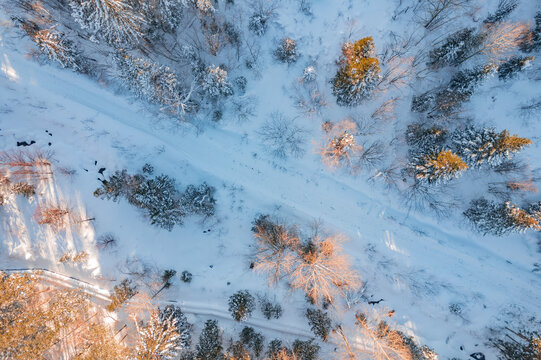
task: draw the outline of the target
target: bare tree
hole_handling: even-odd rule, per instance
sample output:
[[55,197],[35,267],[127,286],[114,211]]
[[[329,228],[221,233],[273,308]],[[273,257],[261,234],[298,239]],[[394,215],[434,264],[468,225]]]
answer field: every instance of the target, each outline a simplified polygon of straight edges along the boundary
[[289,228],[270,219],[268,215],[258,217],[255,221],[252,230],[257,241],[257,245],[254,266],[255,270],[268,274],[269,282],[273,285],[283,276],[292,272],[296,259],[296,255],[294,251],[299,245],[299,239],[295,228]]
[[301,157],[305,151],[303,147],[305,140],[304,136],[306,132],[305,130],[297,126],[292,119],[287,119],[281,112],[275,112],[271,114],[270,119],[266,121],[258,132],[261,137],[262,135],[262,141],[270,150],[274,156],[284,159],[290,156],[297,158]]
[[471,6],[471,0],[420,0],[415,6],[413,10],[414,12],[425,29],[432,31],[437,29],[459,17],[463,13],[459,10],[465,10]]
[[70,209],[59,207],[43,207],[41,206],[36,209],[34,213],[34,217],[37,223],[41,225],[46,224],[50,225],[53,229],[57,231],[65,228],[69,224],[72,213]]
[[336,295],[344,295],[345,291],[358,289],[361,285],[361,281],[359,276],[351,267],[348,257],[342,253],[341,243],[345,240],[343,236],[339,234],[324,236],[316,224],[313,229],[313,233],[309,241],[298,249],[298,260],[291,275],[291,286],[295,289],[302,289],[314,303],[319,304],[323,301],[332,302]]

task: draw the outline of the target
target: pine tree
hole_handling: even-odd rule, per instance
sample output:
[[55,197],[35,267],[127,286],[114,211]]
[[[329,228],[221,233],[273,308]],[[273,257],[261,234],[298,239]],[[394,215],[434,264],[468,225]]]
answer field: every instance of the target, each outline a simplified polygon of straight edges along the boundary
[[140,15],[135,12],[126,0],[76,0],[69,3],[72,8],[72,15],[77,23],[84,29],[89,31],[92,35],[111,44],[127,44],[137,42],[141,35],[141,27],[144,22]]
[[441,46],[434,49],[429,52],[429,59],[428,65],[434,68],[438,68],[448,65],[457,66],[467,59],[470,55],[480,47],[484,40],[484,36],[481,34],[476,34],[474,28],[465,28],[454,33],[447,37]]
[[151,33],[157,28],[161,28],[163,31],[170,32],[174,32],[180,24],[184,11],[188,4],[186,0],[149,0],[142,2],[142,9]]
[[298,360],[318,360],[318,353],[320,349],[319,345],[315,344],[313,340],[302,341],[296,338],[292,345],[292,352],[296,355]]
[[141,58],[137,58],[124,53],[118,53],[115,58],[118,68],[118,75],[126,87],[131,91],[139,98],[152,103],[162,105],[162,110],[177,115],[182,115],[186,111],[189,95],[182,96],[182,92],[176,74],[167,67]]
[[308,320],[310,326],[313,333],[324,341],[327,342],[332,326],[332,322],[330,318],[327,313],[319,309],[313,309],[307,308],[305,315]]
[[255,308],[255,300],[253,296],[246,290],[241,290],[232,295],[229,299],[229,311],[234,319],[237,321],[244,321],[248,319]]
[[175,360],[177,356],[182,348],[180,344],[180,336],[177,330],[177,318],[171,313],[165,316],[160,315],[159,311],[153,311],[147,324],[139,330],[136,352],[136,360]]
[[239,335],[240,341],[251,349],[256,357],[260,356],[263,350],[264,346],[264,338],[262,334],[257,332],[251,327],[244,327]]
[[419,180],[426,181],[430,183],[446,182],[454,178],[458,178],[464,170],[468,169],[468,166],[460,157],[449,150],[443,150],[439,152],[431,154],[425,156],[423,163],[414,165],[415,169],[415,178]]
[[118,201],[119,197],[125,197],[131,204],[133,201],[133,197],[142,183],[146,180],[144,176],[138,175],[129,175],[125,169],[121,171],[117,171],[107,179],[102,181],[102,186],[94,191],[94,196],[104,198],[109,200]]
[[217,360],[223,358],[222,349],[222,338],[216,320],[208,320],[205,322],[205,326],[200,335],[199,342],[196,347],[196,360]]
[[171,231],[175,224],[182,224],[182,219],[185,215],[181,206],[180,195],[176,187],[174,179],[162,174],[154,178],[147,180],[140,185],[134,195],[133,200],[134,204],[146,210],[150,219],[152,225],[156,225],[165,229]]
[[535,14],[535,24],[533,28],[529,32],[526,36],[524,36],[520,45],[521,50],[528,53],[534,51],[538,50],[541,46],[541,10]]
[[375,88],[380,78],[380,69],[378,60],[375,53],[373,39],[370,37],[366,37],[353,43],[347,41],[342,47],[342,56],[339,62],[340,67],[333,80],[333,93],[337,98],[337,104],[344,106],[353,106],[357,105],[364,99],[368,97]]
[[215,212],[215,205],[216,201],[214,197],[215,188],[204,183],[198,186],[192,185],[187,186],[182,196],[181,201],[183,211],[189,214],[198,214],[207,217],[213,216]]
[[517,75],[517,73],[521,71],[530,66],[535,57],[531,56],[522,57],[516,56],[510,59],[498,67],[498,77],[503,80],[511,78]]
[[267,30],[268,26],[269,16],[266,14],[262,12],[255,12],[250,18],[248,27],[250,31],[251,31],[258,36],[260,36],[264,35]]
[[131,280],[127,279],[123,279],[119,285],[114,285],[114,292],[111,296],[111,304],[107,305],[106,309],[111,312],[116,311],[123,304],[128,300],[134,296],[137,292],[136,286],[132,284]]
[[260,307],[261,311],[265,317],[266,319],[271,320],[272,318],[277,319],[281,317],[282,313],[282,308],[280,304],[271,302],[271,301],[266,298],[261,298],[260,301]]
[[76,49],[71,41],[66,39],[64,34],[59,32],[54,27],[49,29],[43,29],[38,31],[33,34],[32,38],[38,46],[43,54],[44,54],[50,59],[60,64],[64,68],[70,68],[76,71],[81,70]]
[[128,352],[126,348],[117,342],[112,331],[105,326],[100,324],[91,324],[83,333],[82,343],[77,346],[77,354],[71,359],[76,360],[128,360]]
[[541,227],[539,220],[524,210],[507,202],[497,204],[484,198],[480,198],[471,202],[470,207],[463,213],[483,235],[490,234],[501,236],[513,232],[523,232],[529,229],[540,231]]
[[497,9],[494,14],[490,14],[482,23],[488,24],[492,24],[500,22],[508,17],[512,11],[514,11],[518,5],[518,0],[500,0]]
[[510,159],[512,155],[520,151],[527,145],[531,144],[531,140],[513,135],[511,136],[507,130],[497,133],[493,128],[476,128],[470,126],[463,130],[457,130],[451,137],[458,154],[471,166],[480,166],[485,163],[492,166],[496,166],[506,159]]
[[189,348],[191,344],[191,338],[192,324],[189,323],[186,316],[178,306],[172,305],[168,305],[162,310],[160,310],[160,321],[164,322],[168,319],[175,319],[175,323],[179,337],[178,341],[180,345],[183,349]]
[[278,61],[289,64],[297,61],[299,56],[297,52],[297,47],[296,41],[288,37],[282,38],[278,47],[274,52],[274,56]]
[[213,101],[217,101],[220,97],[227,97],[233,94],[233,89],[231,83],[228,82],[228,72],[221,68],[222,67],[212,65],[212,66],[207,67],[206,72],[201,80],[201,84],[202,90],[206,96]]

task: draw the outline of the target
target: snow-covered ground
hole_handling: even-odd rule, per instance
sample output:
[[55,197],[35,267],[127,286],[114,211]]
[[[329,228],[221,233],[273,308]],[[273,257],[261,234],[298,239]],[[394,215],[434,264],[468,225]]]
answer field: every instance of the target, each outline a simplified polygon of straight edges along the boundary
[[[395,310],[399,327],[435,349],[441,358],[468,358],[470,353],[483,352],[489,360],[495,358],[494,350],[486,345],[488,327],[541,316],[541,272],[533,272],[534,264],[541,261],[535,233],[499,237],[483,236],[473,230],[461,216],[462,204],[446,218],[408,210],[396,192],[363,177],[325,168],[315,150],[322,135],[320,119],[303,116],[293,107],[291,86],[307,64],[315,63],[320,77],[320,84],[330,103],[321,120],[338,120],[348,112],[335,105],[328,85],[341,44],[352,27],[353,37],[372,35],[376,44],[384,44],[390,31],[402,32],[408,23],[391,20],[396,4],[392,1],[313,1],[313,17],[291,16],[295,5],[284,3],[266,42],[270,43],[280,34],[293,34],[299,39],[301,58],[294,66],[273,63],[269,54],[264,57],[260,77],[250,77],[247,95],[255,98],[256,109],[253,118],[243,123],[235,120],[232,112],[226,112],[221,123],[197,128],[156,117],[141,104],[87,78],[51,64],[40,64],[26,55],[33,45],[17,33],[4,15],[0,24],[0,150],[14,149],[17,141],[35,141],[34,148],[54,151],[55,167],[76,170],[72,176],[56,170],[53,181],[42,191],[46,199],[65,199],[70,206],[96,219],[70,232],[57,234],[44,230],[31,221],[33,205],[21,200],[1,212],[0,268],[42,267],[80,278],[107,290],[122,278],[127,259],[137,259],[161,269],[189,270],[195,277],[189,285],[177,281],[164,297],[181,303],[197,322],[216,317],[224,327],[240,330],[244,326],[227,319],[227,298],[240,288],[279,299],[285,309],[282,319],[266,321],[259,312],[248,323],[264,331],[268,340],[278,336],[288,339],[311,336],[303,314],[307,303],[300,292],[291,292],[284,283],[269,289],[265,277],[249,269],[254,242],[250,224],[258,213],[272,213],[307,230],[312,221],[321,220],[328,231],[344,233],[349,239],[343,246],[366,285],[366,294],[373,300],[385,299],[376,306]],[[170,232],[149,225],[140,212],[125,201],[115,202],[95,198],[91,193],[100,186],[98,170],[104,166],[106,176],[124,168],[133,173],[147,163],[153,164],[156,173],[166,173],[185,185],[205,181],[216,188],[217,216],[205,221],[193,217]],[[534,144],[521,155],[535,167],[539,166],[539,122],[525,124],[513,111],[523,102],[540,94],[539,84],[530,82],[522,75],[508,87],[491,78],[466,105],[482,121],[531,138]],[[278,110],[295,118],[298,125],[306,129],[305,154],[301,159],[276,160],[265,150],[257,131],[272,112]],[[119,246],[110,252],[100,251],[94,246],[99,235],[109,232],[116,234]],[[89,252],[89,263],[76,266],[57,262],[65,252]],[[484,174],[471,172],[460,185],[475,193]],[[406,99],[397,108],[397,117],[412,118],[407,112],[410,88],[399,90]],[[332,347],[326,348],[322,358],[333,358]],[[372,113],[375,105],[369,105],[360,112]],[[271,44],[262,50],[271,52]],[[375,104],[382,104],[385,94]]]

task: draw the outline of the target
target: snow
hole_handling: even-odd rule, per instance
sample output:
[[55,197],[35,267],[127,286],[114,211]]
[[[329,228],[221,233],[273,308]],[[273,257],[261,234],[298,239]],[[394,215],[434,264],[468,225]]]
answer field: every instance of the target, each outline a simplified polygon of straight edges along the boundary
[[[292,340],[311,336],[304,314],[306,304],[303,294],[289,290],[283,280],[276,288],[268,288],[265,277],[249,270],[253,240],[250,223],[259,212],[275,214],[301,226],[306,233],[312,221],[321,219],[328,230],[348,235],[344,248],[367,285],[367,294],[374,300],[385,299],[378,306],[396,310],[395,322],[446,358],[466,358],[477,350],[494,359],[494,350],[486,346],[487,328],[528,316],[541,317],[541,275],[532,271],[534,263],[539,262],[535,232],[503,237],[482,236],[468,225],[460,213],[468,204],[462,202],[449,218],[436,218],[432,213],[408,211],[395,191],[340,170],[330,171],[322,165],[315,146],[323,135],[319,120],[303,116],[292,106],[291,85],[307,65],[315,64],[321,88],[330,104],[323,120],[341,120],[349,111],[334,105],[329,84],[343,40],[371,34],[377,47],[386,42],[388,31],[400,32],[407,23],[390,21],[395,8],[394,1],[313,1],[311,17],[295,16],[296,4],[284,2],[262,45],[264,56],[259,78],[248,74],[247,96],[257,97],[255,117],[244,123],[236,122],[230,108],[220,124],[201,128],[155,117],[144,105],[87,78],[51,64],[41,64],[26,55],[32,44],[18,35],[4,17],[0,29],[0,150],[14,149],[16,141],[37,141],[33,147],[54,151],[55,166],[76,170],[75,175],[63,176],[58,170],[49,188],[40,189],[50,201],[67,199],[71,207],[97,219],[75,230],[56,234],[39,228],[30,218],[33,205],[20,200],[10,206],[17,209],[21,234],[15,234],[5,209],[0,211],[0,268],[42,267],[82,279],[107,290],[124,277],[122,263],[133,257],[160,269],[188,270],[195,276],[190,284],[177,283],[163,293],[192,315],[198,329],[207,318],[217,318],[232,336],[247,324],[266,334],[267,342],[276,337]],[[98,168],[105,167],[107,176],[118,170],[138,171],[146,163],[152,163],[156,174],[167,173],[184,186],[205,181],[217,189],[217,216],[205,221],[195,217],[170,232],[149,225],[141,213],[124,201],[117,203],[92,197],[93,191],[100,186]],[[522,74],[516,80],[505,84],[494,77],[479,88],[466,107],[479,122],[531,138],[534,144],[520,155],[538,168],[540,122],[525,123],[517,117],[517,106],[539,95],[539,85]],[[261,144],[257,131],[276,109],[293,118],[307,131],[304,158],[274,159]],[[281,319],[266,321],[259,311],[246,323],[235,324],[227,313],[227,297],[243,289],[277,298],[285,310]],[[273,40],[284,34],[298,40],[300,60],[291,66],[272,62]],[[486,175],[472,169],[459,185],[466,193],[479,194]],[[90,260],[85,266],[58,263],[58,259],[68,250],[89,252]],[[118,246],[108,253],[94,247],[98,236],[111,231],[118,239]],[[332,345],[324,348],[323,358],[332,358]],[[454,303],[462,309],[458,316],[448,309]],[[370,115],[374,104],[360,110]],[[242,73],[230,73],[230,80]]]

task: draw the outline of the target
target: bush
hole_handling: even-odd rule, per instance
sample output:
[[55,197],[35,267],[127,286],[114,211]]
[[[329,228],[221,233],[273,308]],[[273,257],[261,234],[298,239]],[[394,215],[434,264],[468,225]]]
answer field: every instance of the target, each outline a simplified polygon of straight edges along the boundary
[[331,330],[332,324],[331,320],[327,313],[321,310],[317,309],[313,309],[307,308],[305,315],[308,320],[310,326],[313,333],[324,341],[327,341]]
[[253,296],[246,290],[241,290],[234,294],[229,298],[229,310],[233,318],[237,321],[243,321],[250,317],[252,312],[255,308],[255,300]]
[[274,52],[274,56],[278,61],[289,64],[297,61],[298,57],[299,56],[297,52],[296,41],[288,37],[284,37],[286,38],[281,39],[280,43],[278,47]]

